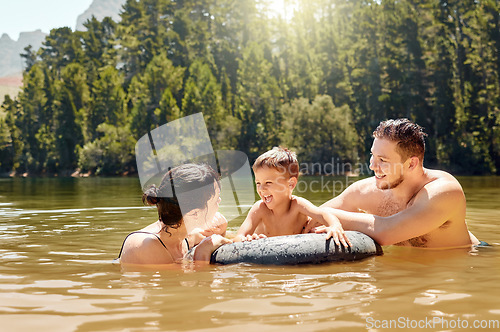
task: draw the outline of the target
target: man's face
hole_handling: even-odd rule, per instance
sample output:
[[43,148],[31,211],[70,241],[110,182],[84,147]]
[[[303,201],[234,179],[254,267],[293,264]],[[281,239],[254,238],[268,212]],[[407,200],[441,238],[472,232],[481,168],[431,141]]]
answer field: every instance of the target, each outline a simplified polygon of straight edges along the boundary
[[384,190],[395,188],[404,181],[404,170],[405,162],[396,150],[397,144],[396,142],[386,139],[381,139],[375,138],[371,149],[370,168],[375,174],[376,184],[377,188]]

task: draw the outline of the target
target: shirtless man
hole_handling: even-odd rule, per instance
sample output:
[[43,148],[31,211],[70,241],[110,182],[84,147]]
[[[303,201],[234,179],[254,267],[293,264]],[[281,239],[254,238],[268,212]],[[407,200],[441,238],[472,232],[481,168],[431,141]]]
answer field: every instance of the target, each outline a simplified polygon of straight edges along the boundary
[[465,222],[466,204],[464,193],[460,184],[453,176],[443,171],[426,169],[422,166],[425,147],[424,138],[426,136],[421,127],[405,119],[382,121],[373,133],[374,139],[371,150],[370,169],[375,172],[375,176],[355,182],[338,196],[323,204],[322,206],[331,208],[332,213],[339,218],[345,230],[355,230],[365,233],[382,245],[396,245],[417,247],[438,248],[464,247],[479,244],[477,238],[469,232]]

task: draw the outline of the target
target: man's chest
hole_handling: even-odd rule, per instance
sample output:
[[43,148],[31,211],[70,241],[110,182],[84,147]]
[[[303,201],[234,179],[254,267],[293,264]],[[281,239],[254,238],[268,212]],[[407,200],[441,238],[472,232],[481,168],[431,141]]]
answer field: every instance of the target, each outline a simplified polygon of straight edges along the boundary
[[402,211],[408,207],[408,203],[396,199],[390,195],[374,195],[365,199],[364,199],[362,204],[360,204],[360,212],[364,212],[384,217],[390,216]]

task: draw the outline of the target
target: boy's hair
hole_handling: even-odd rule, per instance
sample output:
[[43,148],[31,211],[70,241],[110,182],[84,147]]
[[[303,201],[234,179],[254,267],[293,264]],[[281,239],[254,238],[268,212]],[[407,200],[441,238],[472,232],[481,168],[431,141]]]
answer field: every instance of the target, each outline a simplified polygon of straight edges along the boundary
[[422,164],[425,151],[425,136],[427,136],[422,127],[405,118],[399,119],[391,119],[384,121],[382,121],[373,133],[373,138],[386,139],[397,142],[397,148],[396,150],[403,160],[404,161],[411,157],[415,156],[419,158]]
[[286,148],[279,146],[272,149],[259,156],[254,163],[252,167],[254,171],[258,168],[266,166],[268,167],[277,169],[278,171],[286,173],[289,176],[298,178],[299,174],[299,164],[296,155],[296,153]]

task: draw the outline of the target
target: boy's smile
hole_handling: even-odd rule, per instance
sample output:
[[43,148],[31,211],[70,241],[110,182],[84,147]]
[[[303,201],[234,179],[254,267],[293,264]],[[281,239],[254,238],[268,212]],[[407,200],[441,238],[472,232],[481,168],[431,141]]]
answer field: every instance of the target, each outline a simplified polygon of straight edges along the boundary
[[272,200],[273,196],[272,195],[269,195],[262,197],[263,201],[267,204],[270,204]]

